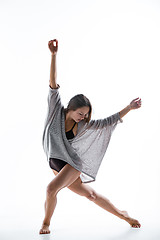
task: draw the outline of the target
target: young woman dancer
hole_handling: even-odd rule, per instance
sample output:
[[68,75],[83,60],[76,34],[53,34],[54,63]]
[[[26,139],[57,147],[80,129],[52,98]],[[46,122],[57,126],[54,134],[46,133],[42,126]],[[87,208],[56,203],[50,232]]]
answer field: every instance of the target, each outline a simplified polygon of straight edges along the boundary
[[131,218],[126,211],[122,211],[117,208],[104,196],[96,192],[93,188],[85,183],[95,181],[96,176],[102,160],[109,143],[112,133],[118,122],[121,122],[123,117],[132,109],[137,109],[141,107],[141,99],[137,98],[132,101],[128,106],[119,112],[105,119],[91,120],[92,107],[90,101],[83,94],[79,94],[73,97],[69,102],[67,108],[63,107],[59,93],[59,86],[56,82],[56,56],[58,49],[58,41],[55,39],[48,42],[48,46],[51,52],[51,61],[50,76],[48,100],[48,109],[43,136],[43,147],[49,161],[49,165],[55,175],[54,179],[48,184],[46,191],[45,212],[45,216],[39,234],[46,234],[50,233],[49,226],[57,201],[57,193],[62,189],[66,187],[72,191],[80,195],[85,197],[104,209],[129,223],[131,227],[138,228],[141,226],[138,220]]

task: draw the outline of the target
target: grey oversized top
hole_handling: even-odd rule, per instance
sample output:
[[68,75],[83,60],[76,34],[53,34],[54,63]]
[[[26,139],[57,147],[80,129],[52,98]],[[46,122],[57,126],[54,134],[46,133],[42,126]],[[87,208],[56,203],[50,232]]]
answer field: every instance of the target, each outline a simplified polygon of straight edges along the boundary
[[60,159],[66,162],[76,169],[81,172],[80,177],[83,183],[91,182],[96,180],[96,176],[103,158],[108,146],[112,133],[116,126],[118,122],[122,122],[118,113],[106,118],[102,119],[94,120],[90,120],[88,124],[83,120],[78,123],[77,135],[72,139],[67,140],[65,132],[65,119],[64,106],[62,105],[58,87],[57,89],[52,89],[49,85],[48,103],[48,107],[47,114],[44,126],[44,129],[42,143],[44,151],[47,157],[47,161],[49,161],[49,158],[55,158]]

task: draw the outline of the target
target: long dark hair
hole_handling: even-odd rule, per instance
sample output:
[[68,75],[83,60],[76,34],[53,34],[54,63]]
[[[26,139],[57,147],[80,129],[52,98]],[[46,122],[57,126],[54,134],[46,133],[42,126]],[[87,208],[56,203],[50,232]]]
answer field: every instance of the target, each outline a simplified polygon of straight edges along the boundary
[[75,111],[76,110],[79,108],[84,107],[89,107],[89,110],[88,115],[85,119],[84,117],[84,121],[89,122],[91,118],[92,108],[92,106],[88,98],[82,94],[78,94],[71,98],[68,104],[67,108],[63,109],[65,110],[65,114],[71,110]]

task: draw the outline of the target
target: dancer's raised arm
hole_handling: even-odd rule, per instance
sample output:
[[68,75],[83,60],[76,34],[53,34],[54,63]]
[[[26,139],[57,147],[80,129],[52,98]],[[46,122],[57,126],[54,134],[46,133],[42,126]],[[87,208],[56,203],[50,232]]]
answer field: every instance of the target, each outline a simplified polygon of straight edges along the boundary
[[56,82],[57,75],[56,62],[56,57],[58,49],[58,40],[54,39],[55,40],[52,40],[48,42],[48,46],[51,52],[51,59],[50,74],[50,79],[49,83],[50,87],[54,89],[58,88],[59,85]]
[[130,104],[125,108],[119,112],[120,118],[124,117],[129,111],[133,109],[137,109],[141,107],[141,99],[137,98],[133,100],[132,100]]

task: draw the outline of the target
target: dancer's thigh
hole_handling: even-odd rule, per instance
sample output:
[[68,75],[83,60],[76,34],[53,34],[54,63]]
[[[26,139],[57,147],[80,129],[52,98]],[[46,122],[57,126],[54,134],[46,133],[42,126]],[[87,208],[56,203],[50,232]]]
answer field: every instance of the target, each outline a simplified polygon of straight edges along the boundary
[[66,164],[56,176],[49,184],[47,188],[49,192],[53,192],[51,191],[57,192],[63,188],[68,186],[72,184],[80,175],[81,172],[72,167],[71,165],[67,164]]
[[[81,179],[79,176],[73,183],[68,186],[68,190],[69,189],[75,193],[81,196],[89,197],[95,193],[95,190],[85,183],[82,183]],[[53,170],[54,174],[56,175],[60,174],[57,171]]]

